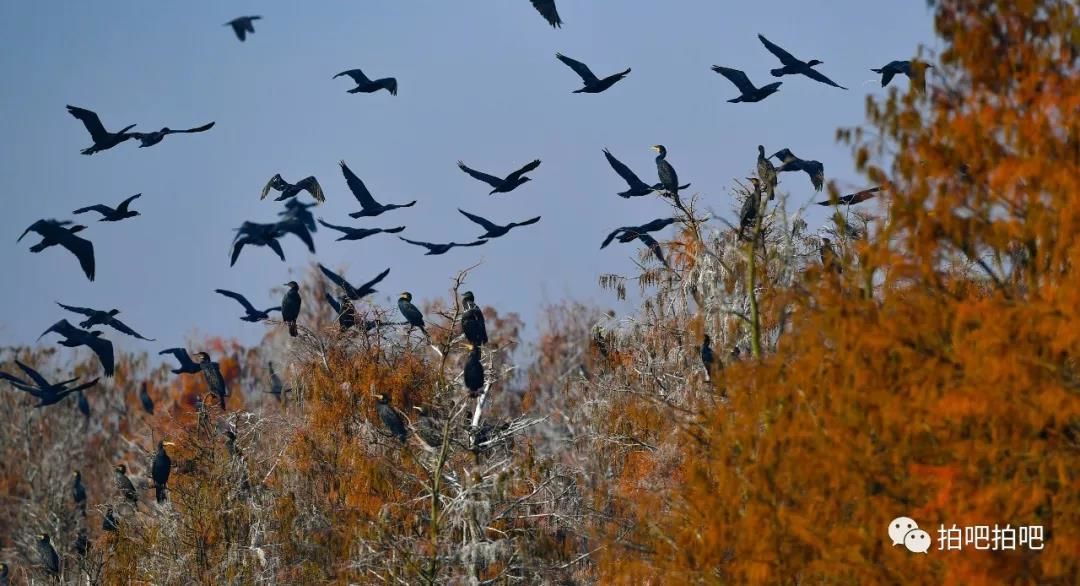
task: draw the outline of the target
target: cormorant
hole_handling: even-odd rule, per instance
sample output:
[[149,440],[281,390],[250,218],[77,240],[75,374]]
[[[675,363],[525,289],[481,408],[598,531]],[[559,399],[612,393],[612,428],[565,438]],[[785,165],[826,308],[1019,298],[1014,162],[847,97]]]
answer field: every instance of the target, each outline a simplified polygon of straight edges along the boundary
[[68,384],[74,383],[78,378],[69,379],[55,384],[48,382],[39,372],[15,359],[15,364],[29,377],[30,383],[0,370],[0,379],[9,382],[14,388],[29,393],[40,401],[35,407],[43,407],[57,403],[70,394],[80,392],[97,384],[98,379],[94,379],[89,382],[69,389]]
[[82,390],[77,390],[76,393],[77,406],[81,414],[87,419],[89,419],[91,415],[91,409],[88,400]]
[[481,359],[481,350],[480,346],[471,346],[469,355],[463,370],[463,376],[466,388],[469,390],[469,396],[475,398],[480,396],[485,383],[485,377],[484,368]]
[[307,247],[310,253],[315,254],[315,247],[313,239],[308,228],[303,221],[295,219],[284,219],[276,223],[276,231],[278,239],[286,234],[292,234],[297,236]]
[[171,472],[172,462],[165,449],[165,446],[174,446],[173,442],[160,441],[157,447],[157,451],[153,459],[151,473],[155,486],[155,496],[158,503],[165,502],[166,498],[167,483]]
[[172,354],[179,364],[179,368],[170,370],[174,374],[195,374],[201,372],[200,366],[192,360],[185,348],[169,348],[159,352],[158,355]]
[[834,202],[830,200],[816,202],[817,205],[826,206],[837,204],[850,205],[857,204],[872,198],[882,189],[878,186],[847,195],[841,196]]
[[382,423],[388,432],[404,444],[407,438],[407,429],[400,414],[396,410],[389,402],[389,397],[384,394],[377,394],[376,411]]
[[342,289],[351,300],[358,300],[377,292],[374,286],[383,280],[391,272],[389,267],[368,282],[356,287],[352,285],[341,276],[337,274],[320,264],[318,264],[319,269],[329,280]]
[[645,234],[661,230],[678,221],[678,218],[659,218],[638,226],[626,226],[615,229],[608,235],[602,243],[601,249],[606,248],[616,237],[620,243],[628,243],[638,238],[641,234]]
[[119,320],[115,316],[119,314],[121,310],[115,309],[106,311],[80,307],[70,306],[57,302],[59,306],[68,311],[82,315],[89,318],[79,323],[80,328],[88,329],[98,325],[103,326],[107,326],[124,334],[146,341],[155,341],[157,340],[147,338],[141,335]]
[[[658,183],[652,186],[646,184],[628,167],[616,158],[606,148],[603,151],[610,166],[621,176],[630,188],[626,191],[617,193],[619,196],[625,198],[638,197],[647,195],[663,188],[662,184]],[[687,189],[691,184],[677,186],[679,190]]]
[[119,464],[114,468],[115,476],[114,482],[117,489],[123,498],[133,504],[137,504],[138,496],[134,486],[127,474],[127,469],[125,464]]
[[82,150],[80,154],[89,155],[112,148],[129,139],[133,136],[127,132],[136,125],[132,124],[115,133],[109,132],[105,129],[98,116],[95,112],[85,109],[68,105],[67,109],[70,114],[82,122],[86,129],[90,134],[93,142],[91,146]]
[[462,317],[462,331],[469,343],[475,346],[484,346],[488,341],[485,319],[482,310],[475,302],[474,294],[470,291],[466,291],[462,296],[462,303],[464,310]]
[[533,6],[553,28],[560,28],[563,23],[558,13],[554,0],[530,0]]
[[348,214],[351,218],[373,217],[392,210],[411,207],[416,204],[416,200],[403,204],[381,204],[376,201],[361,179],[353,173],[342,159],[339,164],[350,191],[358,201],[362,207],[361,211]]
[[443,438],[441,425],[433,418],[431,413],[425,406],[414,406],[413,409],[417,410],[419,414],[417,422],[414,427],[415,434],[427,445],[432,448],[440,448],[443,442]]
[[56,551],[51,543],[50,537],[46,532],[38,535],[37,548],[40,563],[46,572],[54,576],[59,575],[60,569],[60,560]]
[[702,344],[700,348],[700,356],[705,369],[707,382],[711,382],[712,371],[715,361],[713,349],[711,347],[711,338],[708,334],[704,334]]
[[283,221],[297,221],[304,225],[310,233],[316,232],[317,228],[314,215],[308,210],[319,205],[316,203],[306,203],[294,198],[285,201],[285,209],[279,212],[278,215],[283,218]]
[[829,238],[822,238],[820,250],[820,257],[822,265],[825,269],[839,274],[843,272],[842,266]]
[[113,376],[114,370],[114,351],[112,343],[108,340],[100,337],[102,332],[81,330],[73,326],[66,320],[60,320],[40,335],[39,338],[51,332],[56,333],[63,337],[58,343],[66,347],[73,348],[85,345],[97,355],[107,377]]
[[325,196],[323,190],[317,180],[314,176],[309,176],[302,179],[295,184],[292,184],[284,180],[280,174],[275,174],[262,189],[260,200],[265,199],[271,190],[277,191],[281,193],[274,201],[283,201],[287,199],[295,197],[302,191],[307,191],[314,199],[320,203],[325,202]]
[[458,161],[458,167],[473,178],[486,183],[493,188],[489,195],[497,193],[508,193],[523,184],[531,180],[531,178],[522,176],[525,174],[532,171],[539,167],[541,163],[540,159],[536,159],[501,179],[497,177],[481,172],[472,169],[466,166],[462,161]]
[[631,72],[630,68],[602,79],[597,78],[589,68],[583,63],[568,57],[560,53],[556,53],[556,57],[580,76],[583,81],[584,85],[581,89],[576,90],[572,93],[601,93],[625,77]]
[[77,259],[88,280],[93,281],[95,276],[94,245],[88,240],[75,236],[75,232],[80,231],[86,227],[76,226],[70,229],[63,227],[68,223],[54,220],[38,220],[28,227],[17,240],[18,243],[28,232],[35,232],[42,236],[43,240],[32,248],[31,252],[38,252],[54,245],[60,245],[73,254]]
[[788,148],[783,148],[769,157],[776,158],[782,162],[781,166],[777,170],[778,173],[792,171],[803,171],[809,176],[816,191],[821,191],[824,186],[824,169],[823,164],[818,161],[812,160],[805,160],[795,156]]
[[388,229],[376,228],[366,229],[368,228],[355,228],[330,224],[320,218],[317,222],[323,226],[342,233],[344,235],[336,239],[336,241],[355,241],[363,239],[370,236],[382,233],[393,234],[399,233],[405,230],[405,226],[400,226]]
[[80,214],[92,211],[98,212],[102,216],[98,221],[105,222],[114,222],[129,218],[135,217],[141,214],[137,211],[133,211],[129,210],[129,206],[132,201],[140,197],[142,193],[138,193],[124,200],[115,208],[102,204],[98,204],[77,209],[72,212],[74,214]]
[[6,563],[0,562],[0,586],[9,586],[9,568]]
[[280,403],[284,394],[292,391],[292,388],[285,388],[281,379],[276,373],[272,362],[268,362],[268,366],[270,378],[270,390],[265,392],[273,395]]
[[907,60],[895,60],[890,62],[881,68],[871,69],[872,72],[881,74],[881,87],[886,87],[891,81],[895,75],[900,74],[906,75],[910,79],[915,80],[913,73],[921,77],[925,74],[925,68],[933,68],[933,65],[920,63],[921,67],[917,66],[913,69],[914,62]]
[[775,188],[778,182],[778,174],[776,169],[768,157],[765,156],[765,150],[762,145],[758,145],[757,169],[758,177],[762,182],[769,201],[773,200],[775,196]]
[[425,327],[423,315],[417,307],[411,303],[413,295],[409,292],[402,292],[399,297],[398,302],[398,306],[399,310],[410,326],[420,329],[427,339],[429,336]]
[[662,248],[658,241],[646,233],[636,234],[636,239],[640,240],[666,268],[670,269],[665,257],[664,257]]
[[539,216],[520,222],[513,222],[503,226],[498,225],[482,217],[464,211],[460,209],[458,211],[470,220],[484,228],[486,232],[478,237],[482,239],[492,239],[500,237],[506,234],[513,228],[537,223],[542,218]]
[[439,255],[444,254],[453,248],[458,247],[472,247],[482,245],[489,241],[485,239],[476,241],[469,243],[458,243],[454,242],[446,243],[430,243],[411,240],[400,236],[399,239],[411,244],[428,248],[428,252],[424,255]]
[[238,39],[242,42],[246,40],[246,35],[249,33],[253,34],[255,30],[253,26],[253,21],[263,18],[257,14],[252,16],[245,16],[236,18],[224,24],[224,26],[231,26]]
[[86,527],[84,526],[78,530],[75,541],[73,543],[73,549],[78,556],[85,557],[89,551],[90,544]]
[[262,224],[245,221],[237,230],[237,234],[234,238],[230,261],[230,266],[234,266],[242,250],[245,245],[264,246],[270,247],[279,257],[283,261],[285,261],[284,251],[277,239],[282,235],[279,224]]
[[667,160],[667,149],[662,145],[654,145],[650,148],[658,153],[655,159],[660,185],[667,195],[677,200],[680,187],[678,181],[678,177],[676,172],[672,165]]
[[73,478],[72,492],[75,505],[82,513],[85,517],[86,510],[87,496],[80,472],[75,470],[72,474]]
[[119,523],[114,513],[114,509],[111,505],[107,505],[106,511],[103,517],[102,525],[102,529],[107,532],[117,532]]
[[296,337],[298,333],[296,321],[300,312],[302,301],[299,290],[299,285],[294,281],[290,281],[284,285],[287,289],[282,299],[281,306],[282,319],[288,326],[290,337]]
[[264,310],[258,310],[241,294],[222,289],[215,289],[216,293],[230,298],[238,302],[244,307],[246,314],[239,319],[247,322],[256,323],[270,318],[269,313],[273,311],[281,311],[280,306],[271,307]]
[[759,39],[769,51],[777,57],[784,64],[782,68],[774,69],[770,71],[773,76],[778,77],[785,75],[801,74],[821,83],[841,89],[848,89],[830,80],[812,67],[824,63],[816,59],[805,62],[798,59],[777,45],[771,42],[762,35],[758,34]]
[[157,131],[146,133],[140,133],[136,132],[130,133],[132,137],[140,141],[141,143],[139,148],[149,147],[160,143],[168,134],[185,133],[199,133],[207,131],[215,125],[213,121],[201,126],[180,130],[174,130],[167,127],[164,127]]
[[209,391],[219,399],[220,408],[224,411],[226,408],[225,398],[229,393],[225,380],[222,374],[218,363],[211,361],[210,356],[204,352],[198,352],[193,357],[198,360],[199,367],[203,374],[208,387]]
[[332,79],[344,76],[350,77],[357,85],[346,92],[351,94],[360,93],[373,93],[380,90],[386,90],[392,95],[397,96],[398,84],[396,78],[392,77],[383,78],[372,80],[365,75],[361,69],[352,69],[336,74]]
[[744,72],[739,70],[715,65],[711,69],[725,77],[742,93],[737,98],[726,100],[730,103],[747,102],[759,102],[777,91],[783,82],[774,82],[758,88],[752,83]]
[[[147,414],[152,415],[154,414],[154,403],[148,392],[148,385],[144,380],[140,386],[138,397],[142,407]],[[196,370],[199,367],[195,366]],[[185,355],[186,357],[186,350]]]
[[354,326],[357,318],[355,308],[347,294],[343,292],[337,300],[328,293],[324,294],[326,299],[333,309],[337,317],[340,332],[345,332]]
[[753,192],[748,194],[742,205],[740,212],[740,224],[738,234],[739,240],[743,239],[745,229],[754,227],[760,209],[761,189],[762,189],[761,182],[757,177],[747,178],[753,185]]

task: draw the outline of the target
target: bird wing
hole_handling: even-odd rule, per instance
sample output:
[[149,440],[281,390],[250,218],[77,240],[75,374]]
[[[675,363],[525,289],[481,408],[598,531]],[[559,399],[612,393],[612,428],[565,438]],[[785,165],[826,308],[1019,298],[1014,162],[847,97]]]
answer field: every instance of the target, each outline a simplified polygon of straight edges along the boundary
[[462,161],[458,161],[458,167],[475,179],[479,180],[486,183],[492,187],[497,188],[503,184],[503,180],[488,174],[474,170],[465,165]]
[[283,261],[287,260],[285,258],[284,252],[279,242],[275,239],[267,240],[266,245],[272,249],[279,257]]
[[872,198],[882,189],[878,186],[842,197],[841,200],[850,205],[857,204]]
[[50,332],[56,333],[65,338],[70,338],[86,332],[77,328],[76,328],[65,319],[62,319],[54,324],[39,336],[39,339]]
[[232,27],[237,38],[241,41],[245,41],[246,35],[246,26],[242,20],[243,19],[236,19],[226,24]]
[[301,220],[286,220],[278,223],[279,229],[284,233],[290,233],[295,235],[303,241],[311,253],[315,252],[314,242],[311,236],[310,232]]
[[96,142],[104,138],[109,134],[103,126],[98,116],[95,112],[85,109],[68,105],[67,109],[70,114],[82,122],[94,141]]
[[391,95],[397,95],[398,87],[398,83],[396,78],[391,77],[387,78],[383,78],[372,82],[379,87],[385,89],[390,92]]
[[607,247],[618,235],[627,231],[628,229],[625,227],[620,227],[611,232],[604,240],[600,248],[602,249]]
[[6,380],[14,386],[22,390],[33,389],[27,382],[12,375],[6,372],[0,371],[0,380]]
[[458,209],[459,212],[472,221],[489,231],[501,228],[498,225],[484,218],[464,211],[465,210]]
[[59,306],[68,311],[90,317],[94,316],[98,312],[92,309],[73,306],[68,306],[58,302],[57,303]]
[[364,209],[380,207],[380,205],[373,197],[360,178],[352,172],[343,160],[339,163],[348,186],[351,192]]
[[737,87],[743,93],[753,92],[757,89],[750,81],[746,74],[742,71],[735,69],[714,65],[711,70],[722,75]]
[[535,159],[521,168],[507,176],[507,182],[514,182],[524,174],[534,170],[540,166],[541,162],[539,159]]
[[114,209],[106,205],[100,204],[97,204],[77,209],[72,212],[74,214],[80,214],[92,211],[96,211],[104,216],[114,213]]
[[242,295],[228,290],[220,289],[215,289],[215,292],[219,294],[230,298],[240,303],[248,313],[257,313],[253,305]]
[[768,51],[775,55],[784,65],[797,65],[803,62],[797,59],[785,50],[769,40],[759,33],[758,37]]
[[117,208],[117,211],[127,212],[131,202],[138,198],[143,194],[138,193],[122,201]]
[[74,388],[65,390],[65,394],[73,392],[78,392],[95,386],[99,381],[98,377],[86,383],[81,384]]
[[438,247],[435,244],[412,240],[399,236],[399,239],[411,244],[424,247],[430,250],[433,250]]
[[531,0],[532,5],[551,26],[558,29],[563,23],[558,13],[554,0]]
[[106,376],[113,376],[115,364],[113,344],[108,340],[96,336],[92,336],[86,341],[85,345],[91,349],[97,355],[100,360]]
[[841,89],[848,89],[834,82],[823,74],[812,68],[807,69],[802,72],[805,76],[825,84]]
[[59,229],[64,235],[56,239],[59,244],[76,256],[82,269],[89,280],[93,281],[95,277],[95,264],[93,244],[88,240],[79,237],[65,230]]
[[451,242],[450,245],[452,247],[472,247],[481,245],[485,244],[489,241],[485,239],[475,241],[468,243],[461,243]]
[[332,79],[345,75],[353,79],[356,84],[362,84],[371,83],[371,80],[359,69],[353,69],[344,71],[335,75]]
[[164,134],[181,133],[197,133],[206,131],[212,128],[216,124],[213,121],[209,123],[201,126],[192,128],[180,130],[170,130]]
[[232,251],[230,257],[230,266],[234,266],[245,244],[250,242],[249,238],[245,237],[234,240]]
[[49,382],[38,372],[34,369],[23,363],[17,360],[15,360],[16,365],[36,384],[43,389],[51,386]]
[[578,74],[586,85],[598,83],[598,79],[584,63],[568,57],[558,52],[555,56]]
[[271,189],[278,190],[278,185],[283,182],[283,178],[279,174],[275,174],[267,183],[264,187],[261,192],[260,200],[265,199],[271,190]]
[[350,291],[354,289],[349,282],[339,275],[319,263],[318,266],[322,273],[332,282],[340,288],[346,291]]
[[511,225],[517,227],[531,225],[536,223],[540,221],[541,217],[542,216],[538,216],[521,222],[515,222]]
[[389,274],[391,269],[389,267],[369,281],[363,284],[359,289],[362,291],[367,291],[374,292],[374,288],[373,290],[372,287],[380,282]]
[[670,268],[663,254],[661,245],[653,238],[647,234],[639,234],[638,239],[649,248],[661,263],[666,267]]
[[296,185],[299,188],[307,191],[320,203],[325,202],[325,196],[323,190],[317,180],[314,176],[308,176],[298,182]]
[[604,149],[605,156],[609,164],[624,180],[631,188],[635,188],[648,187],[632,170],[616,158],[606,149]]
[[336,314],[340,314],[342,310],[341,311],[341,306],[333,296],[328,293],[325,293],[325,299],[333,309]]
[[134,330],[118,319],[112,317],[107,320],[106,324],[120,332],[136,338],[148,341],[156,341],[151,339],[147,338],[136,332]]
[[350,228],[336,225],[325,222],[323,219],[319,218],[318,223],[323,226],[345,234],[349,234],[355,231],[355,229]]

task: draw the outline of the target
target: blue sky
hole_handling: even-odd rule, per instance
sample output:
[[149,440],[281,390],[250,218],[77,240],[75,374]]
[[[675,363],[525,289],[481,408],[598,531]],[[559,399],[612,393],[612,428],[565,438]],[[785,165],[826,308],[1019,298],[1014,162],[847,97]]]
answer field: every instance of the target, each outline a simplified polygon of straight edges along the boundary
[[[597,248],[608,230],[665,215],[665,205],[650,198],[623,200],[614,194],[626,188],[601,155],[605,146],[650,183],[656,176],[650,144],[664,143],[681,178],[716,212],[732,219],[731,183],[752,171],[759,142],[771,152],[782,147],[824,163],[827,176],[852,189],[866,185],[854,172],[848,148],[834,143],[835,128],[861,123],[867,94],[881,92],[869,68],[914,55],[920,43],[933,45],[931,16],[924,2],[718,2],[710,0],[560,0],[563,29],[551,29],[525,0],[146,2],[142,0],[0,2],[0,134],[0,173],[4,186],[0,257],[7,283],[0,290],[0,345],[28,344],[63,314],[53,301],[105,309],[119,307],[127,323],[158,343],[123,342],[124,349],[153,351],[201,335],[220,335],[255,342],[264,328],[239,321],[238,305],[211,292],[219,287],[242,292],[260,308],[278,303],[270,289],[303,273],[316,258],[359,282],[393,266],[374,301],[388,305],[405,289],[422,301],[445,294],[455,271],[481,261],[469,284],[481,303],[520,314],[533,326],[539,304],[573,298],[624,309],[596,285],[599,273],[632,271],[633,247]],[[325,188],[329,202],[314,211],[333,223],[370,227],[408,226],[404,236],[434,242],[471,240],[481,231],[454,210],[459,207],[501,223],[542,215],[543,221],[482,246],[433,257],[388,235],[339,244],[325,228],[316,233],[317,258],[291,236],[284,241],[287,264],[265,249],[246,250],[234,268],[227,264],[232,230],[245,220],[273,221],[280,204],[258,200],[259,190],[276,171],[293,181],[313,173]],[[97,247],[97,281],[87,282],[73,257],[55,248],[35,256],[13,240],[36,218],[70,218],[73,209],[94,203],[114,204],[138,191],[140,217],[117,224],[92,223],[85,234]],[[841,91],[801,77],[785,77],[780,92],[757,104],[728,104],[736,89],[708,68],[716,64],[743,69],[758,86],[773,81],[767,70],[779,64],[755,38],[759,32],[802,59],[822,59],[821,71],[852,91]],[[91,141],[80,123],[65,112],[65,103],[93,109],[113,131],[134,122],[141,131],[218,122],[207,134],[171,136],[151,149],[129,143],[89,157],[78,154]],[[419,200],[417,206],[372,219],[350,220],[345,214],[358,209],[337,167],[343,158],[383,203]],[[535,158],[544,161],[529,184],[498,198],[456,168],[458,158],[480,170],[502,175]],[[601,76],[632,67],[629,77],[601,95],[571,94],[581,81],[554,57],[557,51],[582,61]],[[399,79],[399,94],[347,95],[350,80],[331,76],[350,68]],[[255,34],[242,44],[223,23],[246,14],[261,14]],[[804,176],[784,176],[794,207],[815,195]],[[808,218],[814,228],[826,215],[818,208]]]

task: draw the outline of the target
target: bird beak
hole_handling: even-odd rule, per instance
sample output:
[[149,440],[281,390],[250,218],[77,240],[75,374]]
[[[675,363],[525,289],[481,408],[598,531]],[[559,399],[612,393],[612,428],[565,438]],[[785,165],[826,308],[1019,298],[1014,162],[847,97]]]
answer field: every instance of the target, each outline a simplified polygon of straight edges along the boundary
[[172,442],[166,441],[167,442],[162,442],[162,445],[167,446],[175,446],[176,444]]
[[422,407],[418,406],[413,406],[412,409],[419,411],[417,412],[421,412],[423,411]]

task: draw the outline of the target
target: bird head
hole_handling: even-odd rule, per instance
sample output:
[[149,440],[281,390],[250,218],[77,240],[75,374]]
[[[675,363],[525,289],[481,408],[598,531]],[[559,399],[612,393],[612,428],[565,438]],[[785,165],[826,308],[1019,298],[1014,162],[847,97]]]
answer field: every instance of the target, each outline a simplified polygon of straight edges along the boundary
[[476,302],[475,301],[473,292],[469,291],[467,291],[463,293],[461,297],[462,301]]
[[763,145],[758,145],[757,149],[758,149],[759,156],[764,157],[765,155],[765,150]]
[[703,337],[703,344],[707,345],[711,343],[711,338],[709,334],[704,334]]
[[389,398],[385,394],[381,393],[372,393],[372,396],[376,398],[379,403],[384,403],[384,404],[389,402]]
[[650,149],[655,151],[662,155],[666,155],[666,148],[662,145],[654,145],[650,147]]
[[40,541],[47,543],[50,541],[50,536],[46,533],[42,533],[38,535]]
[[121,474],[126,474],[127,469],[125,464],[119,464],[114,467],[115,471]]
[[175,446],[176,444],[172,442],[168,441],[160,441],[158,445],[159,449],[164,450],[165,445],[166,446]]
[[530,177],[526,176],[520,178],[520,182],[523,183],[528,182],[532,180]]
[[199,362],[210,362],[210,356],[205,352],[196,352],[191,355],[193,359]]
[[760,180],[756,177],[750,177],[746,179],[751,182],[757,188],[760,184]]
[[805,64],[808,66],[815,66],[823,63],[824,62],[817,59],[812,59]]
[[412,294],[411,293],[406,291],[407,292],[402,292],[399,296],[399,300],[403,300],[407,302],[411,302],[412,298]]
[[422,416],[426,416],[428,413],[426,408],[418,405],[416,406],[411,407],[420,413],[419,414]]
[[831,244],[831,239],[827,238],[828,237],[823,237],[822,240],[823,246],[830,246]]
[[81,478],[81,473],[78,471],[73,471],[72,476],[77,480]]
[[290,281],[284,284],[284,286],[285,286],[292,290],[298,289],[299,285],[294,281]]
[[160,131],[159,132],[163,133],[167,133],[171,131],[172,130],[168,127],[162,127]]
[[113,316],[115,316],[119,314],[120,312],[120,310],[114,308],[108,312],[108,315]]

